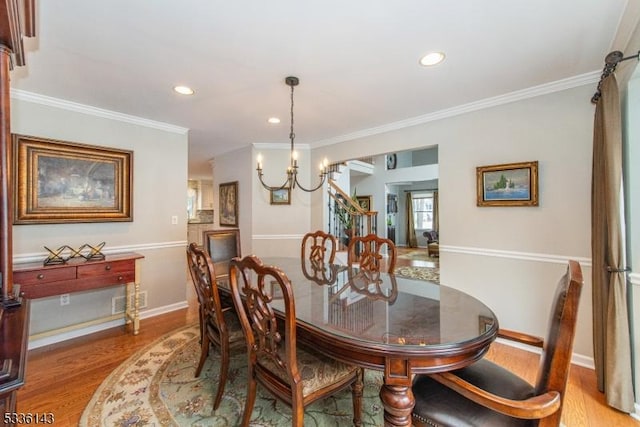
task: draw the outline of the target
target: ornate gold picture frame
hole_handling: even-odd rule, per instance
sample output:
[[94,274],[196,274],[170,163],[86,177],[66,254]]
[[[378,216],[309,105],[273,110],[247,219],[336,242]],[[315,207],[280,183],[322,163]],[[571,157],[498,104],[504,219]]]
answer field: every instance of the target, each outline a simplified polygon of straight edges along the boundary
[[132,172],[133,168],[133,152],[131,151],[89,145],[23,135],[13,135],[14,179],[14,224],[61,223],[105,222],[133,222]]
[[477,206],[538,206],[538,161],[532,161],[530,162],[524,162],[477,167]]

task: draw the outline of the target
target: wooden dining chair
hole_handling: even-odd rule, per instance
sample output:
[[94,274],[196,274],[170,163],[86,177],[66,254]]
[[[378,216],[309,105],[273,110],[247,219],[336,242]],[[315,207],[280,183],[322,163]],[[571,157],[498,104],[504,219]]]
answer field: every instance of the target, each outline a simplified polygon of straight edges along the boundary
[[302,240],[301,249],[301,259],[324,263],[333,263],[336,255],[337,242],[335,236],[324,232],[321,229],[316,231],[305,234]]
[[[348,248],[348,264],[351,268],[352,264],[358,263],[360,269],[372,271],[377,271],[394,273],[397,254],[395,244],[389,239],[381,237],[375,234],[369,234],[365,236],[355,236],[350,240]],[[384,252],[386,248],[386,259]]]
[[[312,350],[308,350],[297,342],[296,321],[296,312],[291,282],[284,272],[274,266],[266,266],[256,256],[249,256],[242,259],[236,258],[231,261],[230,283],[233,298],[245,336],[249,359],[248,368],[248,384],[245,408],[241,426],[249,426],[256,397],[257,382],[279,399],[292,407],[292,426],[302,427],[304,419],[304,408],[310,404],[351,386],[353,397],[353,423],[357,426],[361,426],[361,418],[363,383],[363,369],[337,361]],[[284,306],[284,317],[279,319],[271,306],[276,293]]]
[[542,349],[537,379],[534,386],[508,370],[490,361],[483,359],[467,367],[451,372],[417,376],[412,388],[416,401],[412,416],[414,425],[420,427],[439,425],[458,426],[534,426],[547,427],[560,425],[563,403],[570,367],[579,301],[583,280],[580,265],[574,261],[569,261],[566,274],[559,281],[551,308],[546,340],[526,334],[500,329],[497,336],[524,344],[531,345]]
[[218,408],[223,394],[227,378],[231,351],[244,348],[245,343],[242,328],[233,307],[222,307],[215,276],[213,263],[204,250],[194,243],[190,243],[187,250],[187,260],[199,303],[201,352],[199,362],[194,375],[199,377],[212,344],[218,347],[221,357],[219,382],[213,405],[214,410]]
[[233,229],[229,229],[207,230],[203,231],[203,236],[204,248],[211,259],[216,270],[217,276],[217,281],[228,282],[229,262],[232,258],[241,256],[240,233],[239,229]]

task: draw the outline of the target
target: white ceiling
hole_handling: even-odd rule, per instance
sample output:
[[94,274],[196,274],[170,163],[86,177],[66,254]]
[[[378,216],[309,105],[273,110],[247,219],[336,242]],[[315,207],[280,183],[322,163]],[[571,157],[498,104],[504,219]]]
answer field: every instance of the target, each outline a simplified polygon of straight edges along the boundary
[[[38,2],[37,39],[27,41],[27,66],[12,71],[12,88],[189,128],[189,174],[194,176],[210,172],[207,159],[255,142],[289,142],[289,90],[283,79],[290,74],[301,78],[295,93],[295,141],[313,145],[351,133],[374,128],[512,92],[602,70],[604,57],[611,49],[627,0],[271,0],[42,0]],[[431,50],[443,50],[447,60],[436,68],[419,67],[419,57]],[[196,94],[186,98],[171,91],[177,83],[194,87]],[[266,118],[275,115],[282,119],[280,126],[269,125]]]

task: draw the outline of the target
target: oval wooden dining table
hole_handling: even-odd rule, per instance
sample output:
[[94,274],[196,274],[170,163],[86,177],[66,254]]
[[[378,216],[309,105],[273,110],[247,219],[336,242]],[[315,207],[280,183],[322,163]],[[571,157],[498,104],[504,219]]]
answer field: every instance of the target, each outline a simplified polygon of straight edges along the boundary
[[[461,291],[431,282],[411,279],[387,273],[369,273],[343,265],[314,263],[298,258],[262,257],[263,264],[276,266],[285,272],[291,281],[294,292],[298,340],[327,355],[348,363],[383,372],[384,383],[379,393],[384,409],[385,426],[411,426],[411,414],[415,401],[411,388],[414,375],[448,371],[466,366],[482,358],[497,335],[498,321],[491,309],[477,299]],[[275,293],[272,307],[276,310],[283,309],[282,301]]]

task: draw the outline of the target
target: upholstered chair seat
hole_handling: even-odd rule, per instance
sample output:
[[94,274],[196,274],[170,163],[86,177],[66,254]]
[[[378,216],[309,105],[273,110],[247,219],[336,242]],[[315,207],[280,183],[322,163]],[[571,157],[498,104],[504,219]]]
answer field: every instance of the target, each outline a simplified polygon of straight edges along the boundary
[[[416,401],[413,418],[429,426],[453,426],[458,427],[485,426],[490,427],[513,426],[532,426],[537,425],[538,420],[517,419],[502,414],[475,403],[449,388],[443,386],[429,376],[419,376],[412,387]],[[484,390],[499,396],[514,400],[525,400],[535,395],[535,390],[533,386],[511,372],[487,360],[483,359],[468,367],[453,372],[455,375]],[[429,411],[421,411],[422,408],[429,408]]]
[[[303,397],[307,397],[336,383],[346,382],[356,373],[359,368],[355,366],[346,364],[324,356],[310,349],[306,349],[298,343],[297,354],[297,361],[302,383],[302,391]],[[289,380],[287,372],[277,367],[274,359],[265,358],[262,362],[263,367],[276,375],[284,382],[288,382]],[[285,360],[285,352],[281,351],[281,359]]]
[[499,328],[498,337],[541,349],[540,361],[535,384],[530,384],[510,371],[490,361],[482,359],[467,367],[455,371],[416,376],[412,388],[415,400],[412,416],[413,424],[418,427],[446,426],[457,427],[497,427],[516,426],[557,427],[561,425],[562,408],[568,379],[580,296],[583,284],[582,271],[578,262],[570,260],[565,274],[558,283],[549,314],[546,339],[520,332]]

